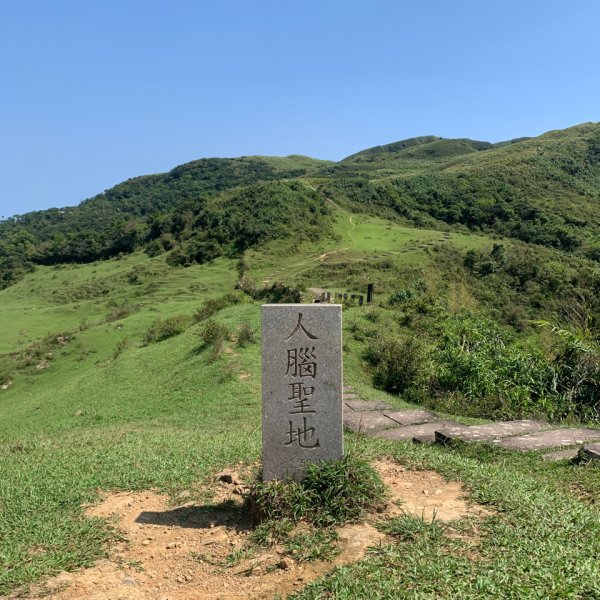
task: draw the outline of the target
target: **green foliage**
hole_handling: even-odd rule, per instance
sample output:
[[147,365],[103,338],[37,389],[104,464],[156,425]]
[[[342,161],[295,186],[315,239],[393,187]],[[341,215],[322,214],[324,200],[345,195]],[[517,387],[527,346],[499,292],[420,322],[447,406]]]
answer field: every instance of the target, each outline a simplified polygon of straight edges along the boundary
[[250,344],[255,343],[256,339],[255,332],[253,328],[247,323],[242,323],[238,331],[237,339],[237,343],[239,347],[244,347]]
[[285,284],[281,282],[275,282],[270,286],[261,288],[257,288],[252,281],[247,278],[243,278],[238,284],[238,288],[255,300],[261,300],[270,303],[298,303],[302,302],[302,292],[299,288]]
[[228,306],[237,304],[243,301],[243,297],[235,293],[228,293],[216,298],[210,298],[204,301],[201,307],[194,313],[193,318],[194,324],[205,320],[211,317]]
[[309,464],[307,473],[301,484],[313,499],[310,514],[311,520],[318,525],[339,524],[356,519],[366,510],[375,510],[382,507],[385,495],[385,487],[374,468],[365,460],[350,452],[340,461],[328,461],[318,464]]
[[128,348],[129,344],[129,339],[127,338],[123,338],[123,339],[119,341],[115,347],[115,348],[112,355],[113,359],[117,359],[120,356],[124,350]]
[[550,329],[553,339],[553,347],[552,364],[554,371],[554,388],[563,402],[562,412],[567,415],[574,415],[582,420],[600,422],[600,337],[589,328],[589,321],[579,328],[572,326],[568,329],[552,326],[548,322],[542,321],[538,324]]
[[330,529],[318,529],[310,532],[302,532],[288,538],[284,546],[287,553],[296,561],[300,563],[305,562],[313,562],[319,560],[330,560],[341,552],[336,543],[338,539],[336,532]]
[[131,179],[75,207],[32,212],[0,222],[0,289],[16,281],[37,264],[49,265],[72,262],[86,262],[118,256],[144,246],[150,257],[172,251],[167,260],[173,265],[187,265],[207,262],[223,254],[240,252],[247,247],[285,235],[296,235],[300,238],[314,239],[330,228],[327,217],[330,209],[316,193],[297,182],[286,183],[273,180],[303,176],[319,166],[322,162],[303,157],[273,158],[246,157],[237,159],[205,159],[177,167],[168,173]]
[[215,359],[219,356],[224,348],[225,342],[229,340],[230,334],[228,327],[223,323],[212,319],[208,319],[204,323],[198,333],[204,347],[212,347],[212,358]]
[[306,519],[318,526],[327,526],[344,523],[358,518],[365,511],[381,508],[384,499],[385,488],[377,473],[368,462],[349,453],[341,461],[326,461],[309,465],[305,476],[300,482],[275,480],[267,483],[257,482],[251,488],[247,496],[247,503],[255,521],[259,522],[286,519],[295,522],[301,519]]
[[426,370],[425,357],[425,350],[415,335],[405,338],[376,337],[372,344],[367,347],[365,358],[373,367],[373,382],[375,386],[391,393],[402,394],[416,387],[420,387]]
[[285,518],[280,519],[266,520],[258,523],[251,532],[249,538],[253,544],[264,547],[268,547],[285,540],[293,529],[295,524],[292,520]]
[[598,124],[588,124],[530,139],[521,139],[499,144],[464,139],[448,140],[431,136],[415,138],[363,151],[336,164],[297,156],[284,158],[246,157],[235,159],[205,159],[178,166],[169,173],[133,178],[75,207],[29,213],[0,222],[0,288],[13,284],[37,264],[50,265],[71,262],[88,262],[127,254],[141,247],[154,258],[166,252],[168,265],[183,266],[207,263],[221,256],[240,256],[244,251],[280,238],[311,242],[332,234],[331,200],[357,212],[368,212],[421,227],[483,231],[571,253],[577,252],[595,261],[600,224],[597,209],[600,169],[597,150],[600,137]]
[[188,328],[191,322],[191,318],[187,315],[182,314],[166,318],[159,317],[155,319],[145,334],[143,340],[143,345],[147,345],[159,342],[182,333]]
[[435,518],[429,521],[422,516],[416,516],[406,513],[402,515],[381,523],[379,527],[383,532],[393,536],[400,541],[405,542],[415,542],[420,539],[424,539],[431,543],[438,543],[442,541],[443,529],[439,522]]
[[17,229],[13,227],[3,227],[0,221],[0,290],[11,285],[22,277],[26,273],[34,270],[35,246],[35,237],[28,232]]

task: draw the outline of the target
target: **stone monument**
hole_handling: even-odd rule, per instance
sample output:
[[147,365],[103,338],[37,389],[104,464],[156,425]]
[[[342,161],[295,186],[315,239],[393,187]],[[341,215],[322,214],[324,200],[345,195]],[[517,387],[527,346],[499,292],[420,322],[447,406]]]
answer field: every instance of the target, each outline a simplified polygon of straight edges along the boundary
[[291,478],[297,480],[302,479],[307,463],[343,459],[342,388],[342,363],[341,304],[272,304],[262,306],[262,424],[263,480]]

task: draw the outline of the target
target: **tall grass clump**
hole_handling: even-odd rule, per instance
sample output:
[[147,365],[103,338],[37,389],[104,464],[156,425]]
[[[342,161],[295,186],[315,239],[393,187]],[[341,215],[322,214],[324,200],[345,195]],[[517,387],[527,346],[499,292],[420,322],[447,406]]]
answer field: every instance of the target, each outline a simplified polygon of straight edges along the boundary
[[237,340],[237,345],[240,347],[244,347],[255,342],[256,338],[255,330],[247,323],[243,323],[240,327],[238,331]]
[[230,333],[228,328],[225,324],[209,318],[199,330],[198,335],[202,343],[203,347],[208,348],[208,347],[212,348],[212,358],[214,359],[218,357],[223,350],[226,341],[230,340]]
[[193,316],[193,322],[198,323],[210,318],[220,311],[229,306],[238,304],[244,301],[242,295],[234,293],[227,293],[217,298],[213,298],[205,300],[199,309],[196,310]]
[[263,482],[257,482],[252,485],[246,497],[246,503],[255,522],[286,520],[296,522],[303,519],[317,526],[327,526],[338,525],[358,519],[365,511],[381,509],[385,498],[385,487],[378,474],[367,461],[349,453],[340,461],[325,461],[308,465],[306,474],[302,480],[297,482],[291,480]]
[[181,314],[164,319],[160,317],[154,320],[144,336],[142,344],[147,345],[159,342],[178,335],[185,331],[190,324],[190,316]]
[[368,346],[364,356],[373,368],[373,381],[375,386],[391,393],[402,394],[418,386],[422,381],[426,370],[425,353],[422,343],[415,336],[403,337],[378,337]]

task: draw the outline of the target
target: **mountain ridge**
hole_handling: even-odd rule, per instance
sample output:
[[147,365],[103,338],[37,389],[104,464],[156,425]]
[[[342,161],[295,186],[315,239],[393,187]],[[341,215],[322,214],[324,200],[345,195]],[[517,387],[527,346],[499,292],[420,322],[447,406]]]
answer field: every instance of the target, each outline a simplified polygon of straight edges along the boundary
[[[349,210],[377,214],[412,226],[438,229],[463,227],[594,257],[599,256],[600,216],[600,123],[585,123],[563,130],[553,130],[535,138],[519,138],[495,144],[462,138],[454,139],[426,135],[363,150],[335,163],[298,155],[283,157],[246,156],[237,158],[203,158],[179,165],[167,172],[131,178],[73,207],[32,212],[0,222],[0,287],[5,287],[38,264],[93,261],[147,247],[152,252],[172,252],[174,264],[191,264],[238,253],[249,246],[242,238],[247,235],[255,245],[276,236],[299,235],[298,227],[284,227],[287,213],[310,222],[308,237],[329,232],[327,202],[332,200]],[[240,224],[252,222],[252,233]]]

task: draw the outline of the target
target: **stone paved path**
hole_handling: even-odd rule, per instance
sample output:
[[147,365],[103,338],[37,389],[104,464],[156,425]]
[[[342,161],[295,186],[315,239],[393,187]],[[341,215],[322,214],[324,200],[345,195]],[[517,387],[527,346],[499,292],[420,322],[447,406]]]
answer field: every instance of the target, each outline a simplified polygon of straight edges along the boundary
[[447,443],[453,440],[460,440],[466,442],[485,441],[503,448],[523,452],[548,449],[555,449],[555,451],[544,454],[543,458],[550,461],[569,460],[580,456],[588,460],[600,460],[600,443],[586,443],[590,442],[600,442],[600,430],[581,428],[560,428],[541,421],[533,420],[517,420],[469,426],[450,420],[446,420],[432,412],[418,409],[395,410],[383,401],[367,401],[360,399],[351,386],[344,386],[344,426],[349,430],[396,441],[411,441],[417,443]]

